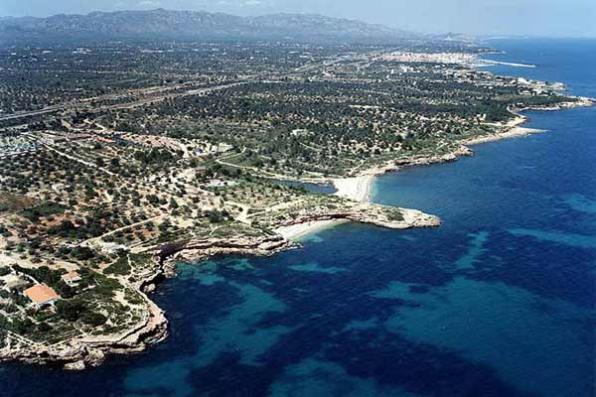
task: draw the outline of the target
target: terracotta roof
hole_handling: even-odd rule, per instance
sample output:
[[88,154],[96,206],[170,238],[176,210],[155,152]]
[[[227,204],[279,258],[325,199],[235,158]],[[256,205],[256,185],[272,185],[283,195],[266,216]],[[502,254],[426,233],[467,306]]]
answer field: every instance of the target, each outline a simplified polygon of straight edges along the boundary
[[36,304],[43,304],[56,299],[61,298],[53,289],[48,286],[44,284],[38,284],[24,291],[24,294]]

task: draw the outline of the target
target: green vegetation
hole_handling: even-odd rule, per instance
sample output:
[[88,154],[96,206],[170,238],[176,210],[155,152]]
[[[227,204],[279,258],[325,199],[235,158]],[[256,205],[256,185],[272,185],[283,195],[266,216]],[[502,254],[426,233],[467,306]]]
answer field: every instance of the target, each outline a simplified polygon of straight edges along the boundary
[[[294,43],[156,42],[147,43],[103,42],[77,49],[61,46],[47,50],[35,47],[0,49],[0,173],[0,248],[12,264],[0,266],[0,348],[7,330],[34,340],[53,343],[79,335],[109,335],[131,329],[146,317],[147,303],[138,289],[157,272],[154,255],[173,252],[190,242],[201,244],[270,238],[278,227],[312,220],[346,218],[360,220],[368,216],[381,223],[404,221],[401,209],[366,205],[335,196],[317,194],[275,182],[281,180],[322,180],[357,175],[368,168],[453,153],[466,138],[498,132],[518,108],[551,106],[566,100],[553,85],[496,76],[448,60],[451,53],[471,59],[482,49],[466,43],[450,42],[385,45],[301,44]],[[38,282],[50,286],[61,296],[55,307],[35,307],[21,290]],[[34,110],[54,106],[51,112],[3,118],[4,114]],[[441,52],[448,59],[431,62],[426,56]],[[419,60],[404,61],[401,52],[422,56]],[[22,67],[35,59],[35,67]]]
[[129,259],[127,255],[123,255],[118,258],[118,260],[105,269],[104,273],[106,274],[125,275],[129,274],[131,270],[131,267],[129,263]]
[[32,222],[37,222],[40,218],[62,213],[65,209],[65,207],[57,203],[51,202],[46,202],[34,207],[25,209],[21,212],[22,216]]

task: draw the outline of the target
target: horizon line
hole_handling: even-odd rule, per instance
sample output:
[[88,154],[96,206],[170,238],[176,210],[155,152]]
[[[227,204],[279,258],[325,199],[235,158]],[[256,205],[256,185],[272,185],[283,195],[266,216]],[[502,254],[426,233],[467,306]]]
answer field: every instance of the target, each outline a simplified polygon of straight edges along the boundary
[[241,18],[261,17],[277,15],[292,15],[315,16],[357,22],[386,27],[386,28],[424,35],[453,35],[470,36],[475,39],[482,40],[489,40],[510,39],[514,40],[527,39],[568,39],[587,40],[596,39],[596,35],[588,35],[584,36],[572,35],[517,34],[495,33],[472,33],[448,31],[424,31],[407,29],[399,27],[393,27],[383,23],[377,22],[369,22],[358,18],[338,17],[320,13],[312,12],[286,12],[282,11],[278,12],[262,13],[251,15],[241,15],[236,13],[216,11],[185,9],[172,9],[161,7],[149,9],[129,9],[107,10],[93,10],[86,13],[67,13],[63,12],[41,16],[24,15],[20,16],[10,15],[0,15],[0,19],[20,19],[24,18],[45,19],[60,16],[88,16],[99,13],[108,14],[122,12],[153,12],[157,11],[178,12],[204,13],[208,14],[233,16]]

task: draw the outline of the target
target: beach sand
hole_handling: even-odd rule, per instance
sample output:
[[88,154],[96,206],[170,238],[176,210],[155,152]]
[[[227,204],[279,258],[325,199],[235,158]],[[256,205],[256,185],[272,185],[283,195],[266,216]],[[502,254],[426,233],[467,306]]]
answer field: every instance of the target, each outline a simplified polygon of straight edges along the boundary
[[[369,202],[373,184],[376,177],[370,175],[365,175],[357,177],[334,179],[333,183],[337,190],[335,195],[361,202]],[[320,221],[315,221],[278,228],[274,231],[289,240],[298,240],[310,234],[347,222],[346,220],[324,220]]]
[[[335,195],[356,201],[366,203],[370,202],[371,198],[372,189],[376,176],[391,171],[395,171],[400,168],[393,165],[379,166],[363,172],[358,176],[354,177],[333,179],[332,182],[337,190]],[[464,145],[473,145],[491,142],[503,139],[526,136],[532,134],[545,132],[542,130],[521,127],[528,119],[524,116],[520,115],[505,123],[492,124],[496,127],[499,127],[502,131],[491,134],[472,138],[464,141]],[[289,226],[287,226],[276,229],[277,233],[290,240],[297,240],[307,235],[336,225],[346,221],[338,220],[327,220],[323,221],[315,221]]]
[[333,183],[337,190],[336,195],[342,197],[351,199],[355,201],[364,202],[369,202],[373,184],[375,177],[372,175],[365,175],[361,176],[349,178],[334,179]]
[[323,220],[321,221],[316,221],[282,227],[275,229],[275,232],[279,234],[288,240],[299,240],[304,237],[310,234],[315,233],[328,228],[333,227],[346,222],[345,220]]
[[[381,166],[365,171],[361,175],[354,177],[333,179],[332,182],[337,190],[335,195],[356,201],[366,203],[370,202],[373,184],[377,175],[386,173],[389,170],[395,170],[399,169],[394,165],[389,166]],[[502,139],[518,137],[544,132],[541,130],[521,127],[527,120],[525,116],[519,115],[505,124],[494,124],[495,127],[500,127],[502,131],[496,133],[469,139],[464,142],[465,145],[472,145],[496,141]],[[312,233],[346,222],[345,220],[325,220],[323,221],[315,221],[277,228],[276,232],[289,240],[298,240]]]

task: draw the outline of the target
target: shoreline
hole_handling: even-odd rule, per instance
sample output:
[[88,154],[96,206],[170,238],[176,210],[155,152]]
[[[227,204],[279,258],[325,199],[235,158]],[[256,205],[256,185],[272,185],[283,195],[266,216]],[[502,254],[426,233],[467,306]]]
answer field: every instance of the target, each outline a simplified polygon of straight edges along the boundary
[[[444,155],[435,155],[409,158],[401,160],[392,160],[383,165],[378,165],[360,172],[357,176],[344,178],[336,178],[329,180],[337,190],[334,195],[363,203],[371,203],[373,186],[377,176],[383,175],[392,172],[398,172],[405,168],[457,161],[461,157],[471,156],[475,155],[470,146],[495,142],[506,139],[519,138],[536,134],[546,133],[546,130],[523,127],[529,121],[529,117],[520,113],[528,110],[541,111],[555,111],[580,107],[594,106],[594,99],[583,97],[575,97],[579,100],[575,102],[564,102],[548,107],[533,107],[517,109],[511,109],[512,119],[503,124],[493,124],[502,129],[494,133],[467,138],[460,141],[460,147]],[[347,222],[346,220],[322,220],[282,227],[274,230],[289,240],[298,240],[310,234]],[[321,181],[308,180],[312,183],[321,183]],[[410,211],[402,208],[404,212]],[[328,183],[329,179],[323,182]]]
[[[372,190],[375,179],[375,175],[363,175],[361,176],[346,178],[334,178],[331,182],[337,190],[333,195],[345,198],[362,203],[370,203]],[[297,241],[311,234],[349,222],[347,219],[333,219],[331,220],[315,220],[288,226],[282,226],[273,230],[278,234],[289,240]]]
[[485,143],[489,143],[512,138],[519,138],[531,135],[539,134],[548,132],[546,130],[534,129],[530,128],[520,127],[515,127],[510,130],[506,132],[504,132],[482,136],[481,136],[468,139],[463,143],[467,146],[472,146],[481,144]]
[[0,362],[15,361],[27,364],[46,365],[61,365],[65,371],[80,371],[90,367],[97,367],[104,363],[108,355],[128,355],[143,352],[150,346],[160,343],[167,338],[169,322],[164,311],[147,295],[155,289],[155,285],[164,277],[164,267],[155,258],[153,268],[148,272],[137,282],[128,284],[128,287],[139,293],[144,301],[146,310],[142,320],[133,327],[127,329],[122,332],[102,337],[95,337],[87,335],[82,335],[52,344],[34,342],[26,338],[10,333],[8,337],[9,344],[0,350]]
[[143,318],[138,324],[119,333],[98,337],[83,335],[51,344],[39,343],[9,333],[9,344],[0,349],[0,363],[14,361],[29,364],[60,366],[67,371],[79,371],[100,366],[109,356],[134,354],[142,352],[166,339],[169,334],[168,329],[169,323],[165,311],[154,302],[150,295],[164,279],[175,276],[175,264],[179,261],[199,261],[216,255],[238,255],[269,256],[294,247],[293,243],[280,236],[268,236],[250,237],[246,236],[226,239],[205,239],[191,240],[181,244],[172,243],[149,248],[147,252],[152,254],[152,268],[140,275],[140,280],[126,285],[140,294],[145,303],[145,312]]
[[494,60],[483,58],[479,58],[477,66],[480,67],[504,66],[519,68],[528,68],[532,69],[537,67],[536,65],[532,64],[519,63]]
[[[296,180],[302,182],[320,184],[326,184],[331,183],[336,189],[334,195],[362,203],[371,203],[373,186],[377,176],[383,175],[392,172],[398,172],[405,168],[445,163],[456,161],[461,157],[473,156],[474,153],[470,146],[494,142],[506,139],[517,138],[548,132],[545,130],[523,127],[529,120],[528,116],[520,114],[525,111],[556,111],[580,107],[592,107],[596,102],[593,98],[581,97],[574,97],[577,101],[562,102],[548,107],[531,107],[515,109],[510,109],[512,117],[509,121],[503,124],[493,124],[502,130],[490,134],[474,136],[461,140],[458,148],[442,155],[426,155],[388,161],[384,164],[380,164],[360,172],[355,176],[342,178],[322,179],[305,178]],[[329,220],[311,221],[278,228],[274,231],[290,240],[299,240],[304,237],[322,230],[346,222],[346,220],[337,219]],[[404,212],[409,210],[401,208]]]
[[[331,182],[337,190],[333,195],[345,198],[362,203],[370,203],[372,190],[375,179],[375,175],[363,175],[361,176],[346,178],[334,178]],[[275,229],[275,232],[288,240],[298,241],[311,234],[349,222],[347,219],[331,219],[329,220],[314,220],[287,226],[282,226]]]
[[440,219],[417,210],[394,207],[402,214],[386,216],[387,207],[370,204],[372,188],[376,176],[409,167],[456,161],[459,157],[474,155],[468,146],[538,133],[543,131],[520,126],[528,121],[528,117],[517,113],[526,110],[557,110],[594,105],[594,100],[585,97],[572,102],[562,102],[549,107],[540,107],[525,109],[510,109],[513,118],[506,123],[494,125],[501,128],[495,133],[466,138],[456,142],[459,146],[444,154],[420,155],[390,160],[360,172],[354,177],[331,179],[337,190],[335,195],[353,201],[352,206],[324,215],[305,214],[303,218],[293,219],[296,223],[279,226],[274,230],[275,234],[268,233],[258,236],[241,235],[218,238],[195,239],[183,242],[173,242],[146,248],[154,257],[154,266],[146,273],[140,274],[141,280],[127,285],[140,293],[145,303],[144,319],[120,334],[107,335],[103,338],[92,338],[78,337],[67,339],[53,345],[34,343],[17,335],[9,334],[9,345],[0,349],[0,361],[19,361],[32,364],[61,364],[65,370],[80,370],[101,365],[108,355],[132,354],[143,351],[166,338],[168,334],[168,322],[164,312],[147,294],[155,290],[157,284],[164,278],[175,274],[175,264],[179,261],[196,262],[218,255],[241,255],[266,256],[297,247],[296,241],[312,233],[347,222],[366,223],[396,229],[440,226]]
[[341,178],[333,179],[332,182],[337,190],[334,194],[337,196],[350,199],[356,201],[365,203],[370,202],[371,198],[372,188],[375,179],[375,175],[370,173],[350,178]]
[[545,130],[525,127],[522,126],[529,122],[529,117],[521,113],[527,111],[558,111],[583,107],[590,107],[596,105],[596,99],[585,97],[571,97],[578,100],[557,103],[551,106],[543,107],[539,106],[511,109],[512,118],[504,124],[493,124],[501,129],[497,132],[465,138],[459,141],[460,146],[452,151],[442,155],[425,155],[387,161],[385,164],[380,164],[360,172],[356,177],[332,179],[332,183],[338,190],[335,194],[345,197],[361,201],[363,196],[369,198],[371,186],[363,187],[365,183],[371,184],[377,176],[392,172],[398,172],[405,168],[457,161],[460,157],[473,156],[474,152],[468,147],[480,144],[495,142],[501,140],[549,132]]
[[309,235],[349,222],[346,220],[321,220],[319,221],[314,221],[288,226],[283,226],[275,229],[275,232],[288,240],[298,241]]
[[521,114],[517,111],[511,111],[516,117],[504,124],[490,124],[501,128],[500,131],[490,134],[482,135],[465,139],[461,142],[467,146],[471,146],[480,144],[493,142],[505,139],[522,137],[535,134],[544,133],[548,131],[544,130],[522,127],[525,124],[530,120],[527,116]]

